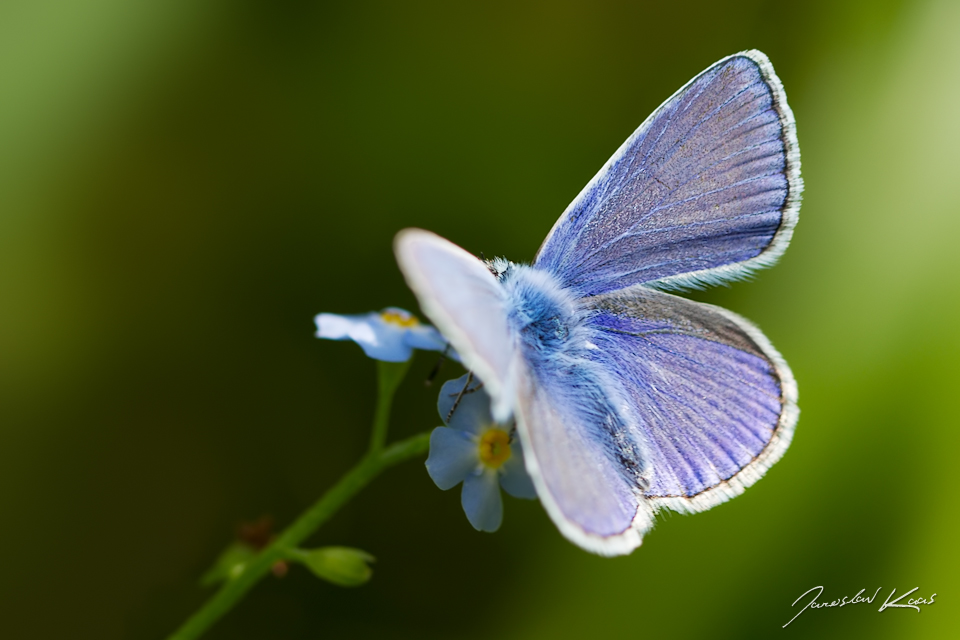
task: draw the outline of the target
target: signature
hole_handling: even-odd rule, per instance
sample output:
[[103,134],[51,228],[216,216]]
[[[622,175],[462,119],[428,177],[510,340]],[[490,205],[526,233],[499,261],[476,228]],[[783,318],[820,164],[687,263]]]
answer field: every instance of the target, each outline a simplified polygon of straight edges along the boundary
[[[872,604],[880,591],[882,587],[878,587],[872,596],[868,597],[863,596],[865,589],[861,589],[852,599],[845,596],[840,599],[827,602],[818,602],[817,599],[823,594],[824,586],[818,586],[810,589],[799,596],[791,606],[794,606],[810,593],[816,591],[812,599],[789,621],[783,626],[784,628],[794,621],[801,614],[808,609],[816,609],[832,607],[842,607],[847,605],[865,603]],[[899,602],[916,591],[920,588],[916,587],[892,600],[897,592],[895,587],[877,611],[881,612],[889,608],[911,608],[920,611],[920,605],[932,605],[937,594],[933,593],[929,598],[917,597],[908,599],[906,603]]]

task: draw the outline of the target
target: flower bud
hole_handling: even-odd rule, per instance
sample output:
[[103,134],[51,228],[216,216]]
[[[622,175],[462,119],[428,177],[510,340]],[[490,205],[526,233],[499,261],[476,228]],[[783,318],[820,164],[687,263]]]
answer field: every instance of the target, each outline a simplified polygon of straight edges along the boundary
[[368,564],[374,561],[373,556],[361,550],[347,547],[324,547],[311,550],[300,550],[291,558],[304,564],[318,577],[336,585],[346,587],[360,586],[368,581],[373,573]]

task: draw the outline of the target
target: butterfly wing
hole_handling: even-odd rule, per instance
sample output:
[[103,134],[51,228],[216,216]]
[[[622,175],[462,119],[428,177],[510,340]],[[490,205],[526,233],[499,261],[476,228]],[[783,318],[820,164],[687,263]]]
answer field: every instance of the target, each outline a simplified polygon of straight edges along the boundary
[[648,481],[642,490],[648,506],[653,509],[665,506],[681,512],[703,511],[743,492],[783,455],[791,440],[798,416],[796,383],[787,364],[760,331],[748,321],[724,309],[691,301],[644,287],[636,287],[631,290],[589,298],[586,302],[595,313],[590,320],[597,349],[590,352],[596,361],[617,378],[628,400],[629,423],[639,426],[635,438],[643,442]]
[[662,288],[696,287],[744,277],[753,270],[771,265],[785,250],[797,220],[802,184],[794,120],[781,84],[766,56],[758,51],[748,51],[725,58],[704,71],[662,104],[627,140],[563,213],[539,250],[535,263],[585,295],[595,295],[646,282]]
[[603,555],[627,554],[640,544],[642,533],[653,525],[652,513],[641,505],[643,498],[639,490],[642,484],[643,460],[637,444],[627,439],[630,429],[622,417],[617,396],[609,392],[615,388],[594,363],[580,359],[565,361],[562,354],[553,353],[525,359],[523,373],[518,376],[516,416],[527,469],[536,487],[538,496],[551,518],[566,537],[584,549]]
[[432,233],[415,228],[399,232],[395,240],[395,253],[407,283],[417,296],[423,310],[455,348],[466,366],[482,380],[494,401],[493,412],[496,418],[505,420],[512,410],[504,389],[510,385],[511,369],[515,349],[508,329],[503,290],[493,275],[481,261],[461,248]]

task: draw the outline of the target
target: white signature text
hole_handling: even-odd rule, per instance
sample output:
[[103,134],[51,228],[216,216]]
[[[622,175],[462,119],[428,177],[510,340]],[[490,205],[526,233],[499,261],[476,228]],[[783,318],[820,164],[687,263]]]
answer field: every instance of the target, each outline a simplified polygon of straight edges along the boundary
[[[818,598],[823,594],[824,586],[818,586],[810,589],[799,596],[791,606],[794,606],[810,593],[816,592],[807,604],[789,621],[783,626],[784,628],[794,621],[801,614],[808,609],[816,609],[834,607],[842,607],[847,605],[865,603],[872,604],[882,588],[878,588],[871,597],[863,597],[865,589],[861,589],[853,598],[844,597],[828,602],[818,602]],[[920,587],[916,587],[894,599],[896,588],[892,591],[877,611],[881,612],[889,608],[911,608],[919,612],[921,605],[929,605],[934,604],[934,600],[937,594],[933,593],[929,598],[917,597],[908,599],[905,604],[900,601],[917,591]]]

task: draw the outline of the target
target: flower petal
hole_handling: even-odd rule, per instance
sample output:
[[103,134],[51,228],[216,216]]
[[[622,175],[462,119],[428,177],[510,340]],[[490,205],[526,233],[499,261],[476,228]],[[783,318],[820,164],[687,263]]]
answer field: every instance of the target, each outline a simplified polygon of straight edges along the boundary
[[374,312],[368,315],[369,322],[365,325],[357,325],[351,333],[351,338],[361,346],[367,356],[379,360],[390,362],[405,362],[412,357],[413,350],[404,340],[407,329],[384,321],[379,313]]
[[523,459],[523,455],[519,440],[515,439],[511,446],[511,456],[500,469],[500,484],[507,493],[514,497],[526,499],[536,499],[537,495],[533,482],[526,470]]
[[467,433],[443,427],[439,427],[433,430],[430,440],[430,450],[426,465],[429,475],[440,489],[445,490],[452,488],[474,472],[479,464],[478,450],[476,444]]
[[480,531],[494,532],[500,527],[502,520],[502,503],[497,472],[492,470],[486,470],[479,474],[471,474],[464,481],[461,497],[461,502],[465,513],[469,521],[474,528]]
[[[482,430],[493,421],[490,409],[490,398],[482,388],[468,393],[464,392],[456,409],[448,422],[447,418],[457,398],[467,382],[468,373],[457,379],[446,382],[441,389],[438,401],[438,410],[442,419],[449,427],[479,435]],[[476,387],[479,381],[474,377],[467,391]]]
[[362,315],[341,315],[325,313],[318,314],[315,318],[317,329],[316,337],[337,340],[351,340],[357,343],[369,358],[390,362],[405,362],[412,357],[413,348],[405,342],[405,335],[408,329],[397,325],[385,322],[379,313],[373,312]]
[[[408,345],[416,349],[437,351],[442,352],[448,348],[448,343],[438,330],[432,326],[428,325],[419,325],[408,329],[405,338]],[[449,351],[453,353],[452,346]]]
[[361,315],[344,315],[321,313],[314,317],[317,328],[316,337],[337,340],[352,340],[361,346],[367,356],[379,360],[391,362],[405,362],[411,358],[414,349],[430,350],[444,352],[451,359],[459,362],[459,357],[439,332],[433,326],[421,324],[417,318],[405,310],[399,308],[391,307],[379,312],[373,312]]
[[326,313],[321,313],[315,316],[315,323],[317,327],[316,337],[320,338],[336,340],[352,339],[350,335],[351,330],[357,325],[367,323],[369,314],[361,315],[342,315]]

